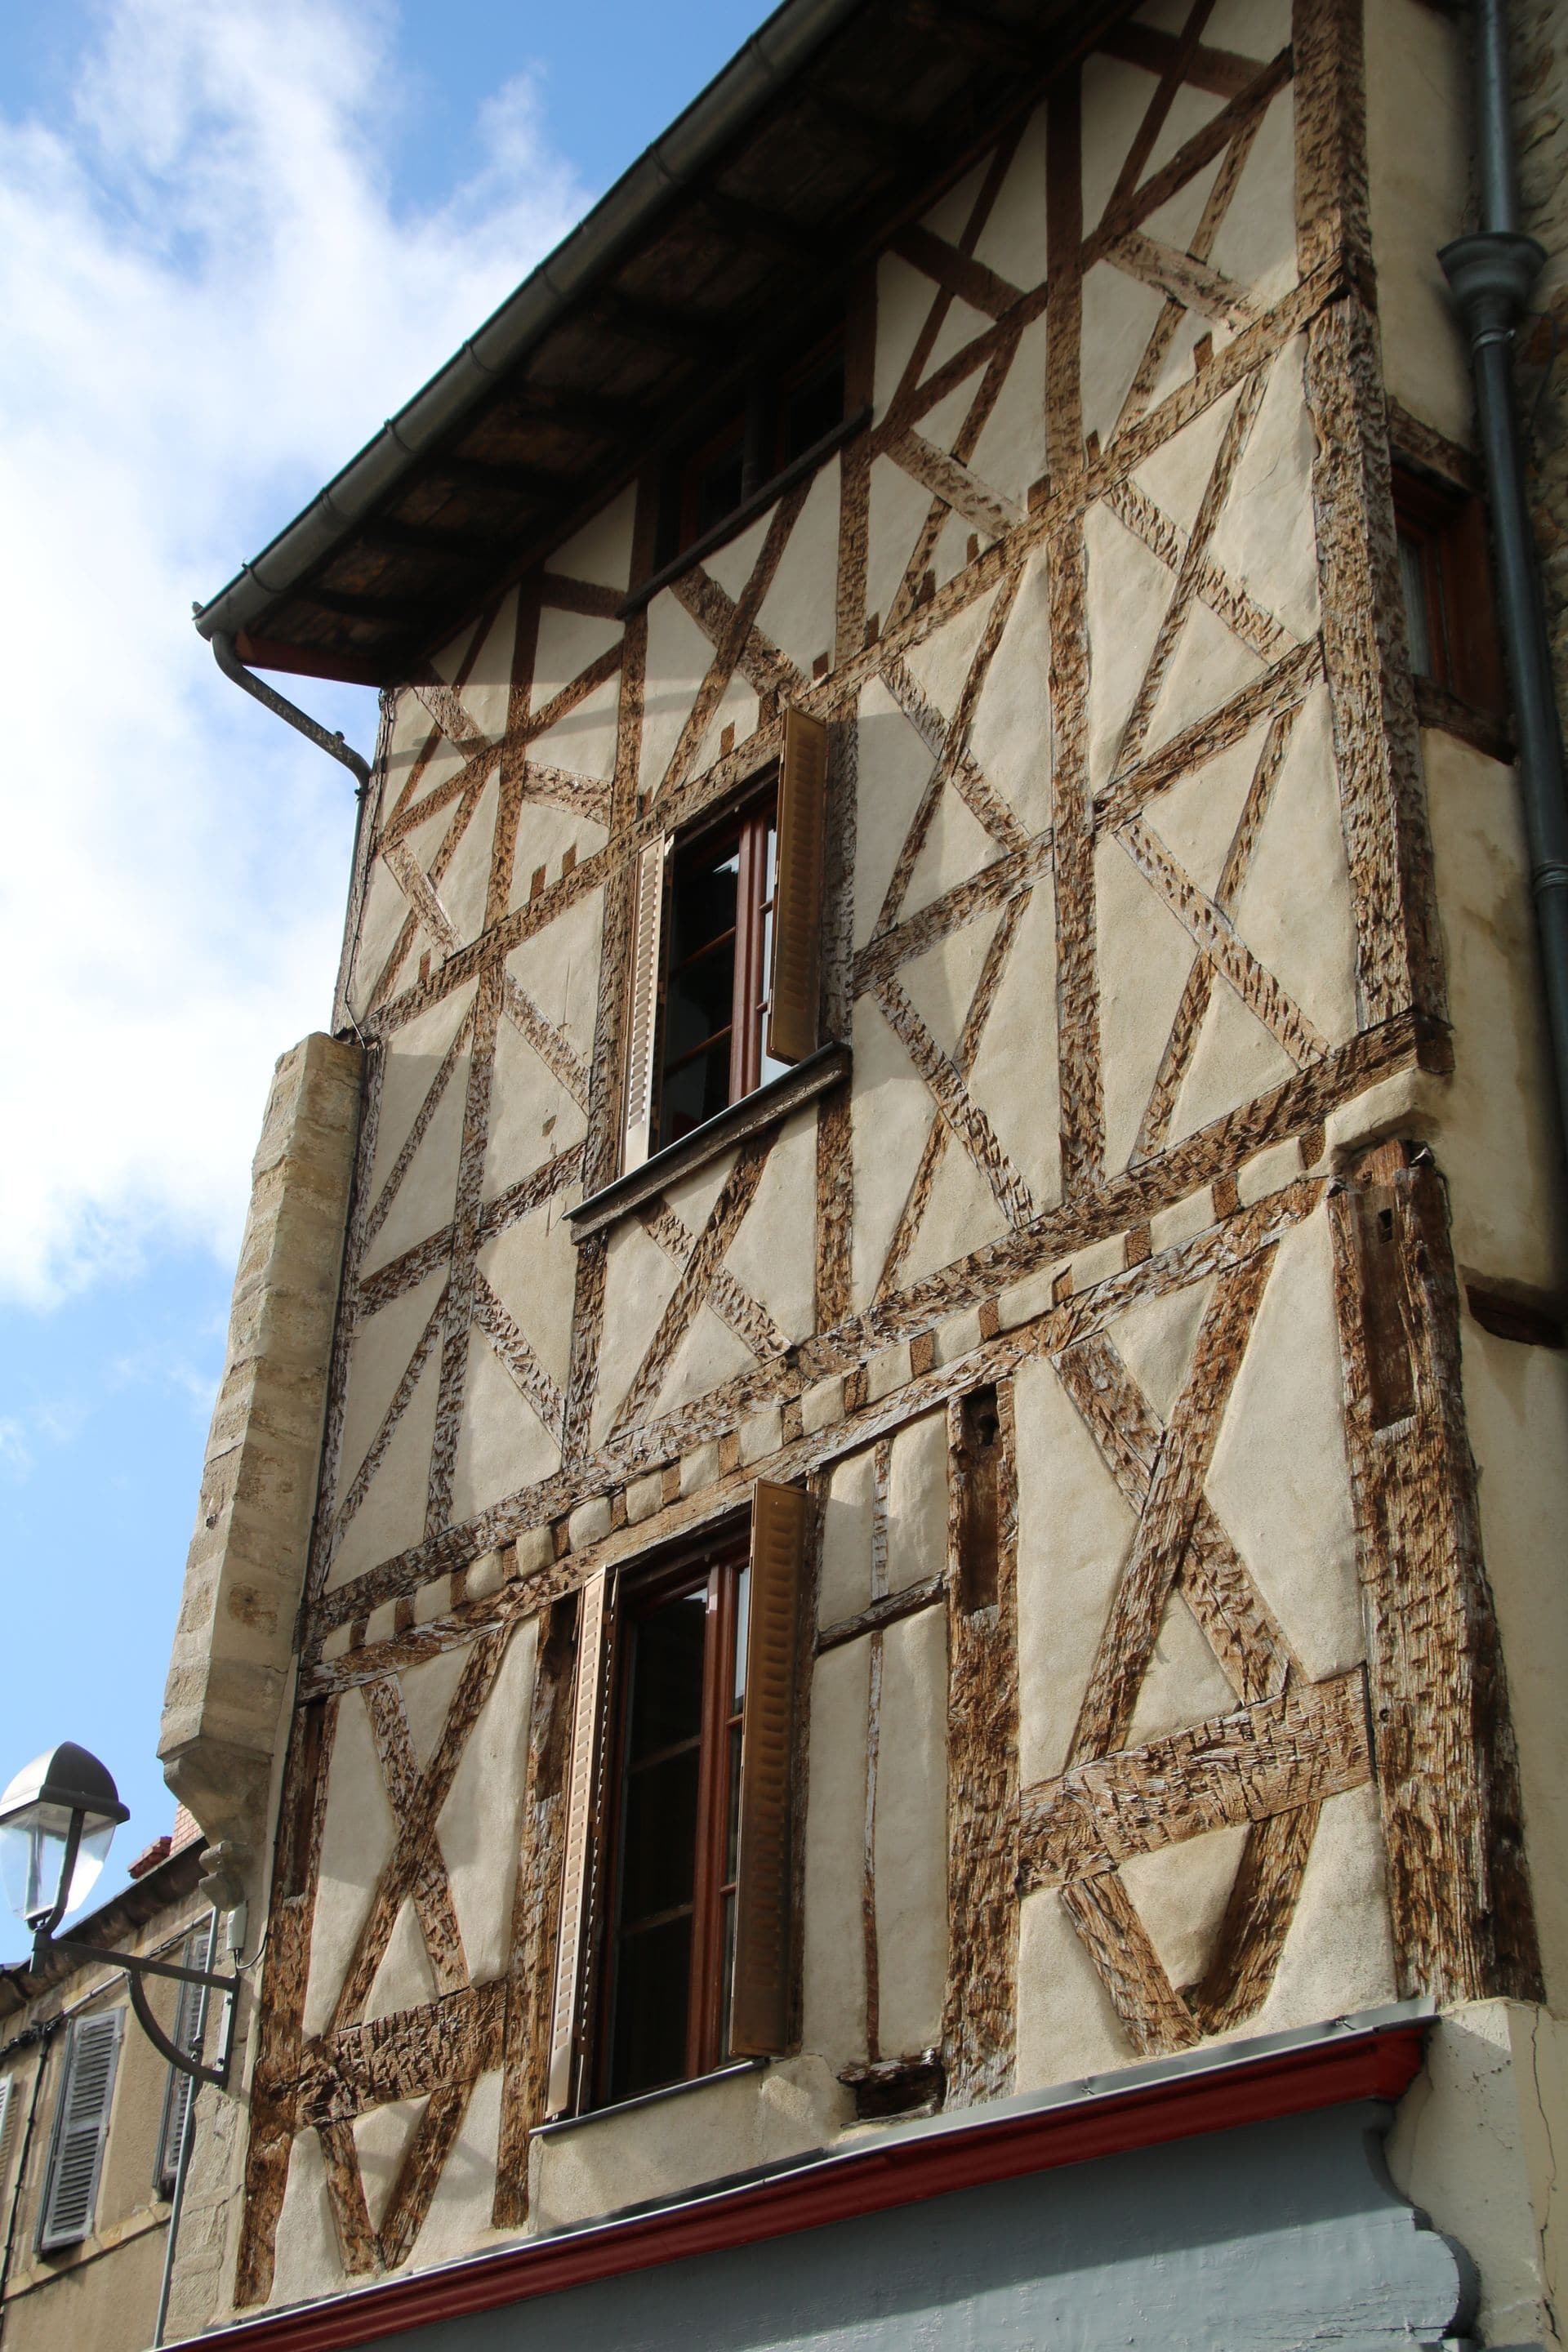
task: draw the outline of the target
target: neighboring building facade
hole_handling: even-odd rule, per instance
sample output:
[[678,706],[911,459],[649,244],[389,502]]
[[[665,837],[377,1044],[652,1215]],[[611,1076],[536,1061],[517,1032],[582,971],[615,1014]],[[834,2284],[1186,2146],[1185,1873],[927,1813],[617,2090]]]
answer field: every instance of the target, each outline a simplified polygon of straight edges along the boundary
[[879,0],[796,0],[381,442],[200,618],[258,667],[381,683],[384,719],[356,859],[335,1025],[279,1065],[163,1720],[163,1755],[267,1951],[240,2031],[245,2100],[201,2102],[170,2333],[395,2283],[255,2341],[501,2343],[531,2296],[531,2340],[703,2344],[1549,2342],[1568,1970],[1563,1175],[1488,572],[1467,359],[1434,256],[1469,205],[1465,26],[1417,0],[1277,0],[962,15]]
[[[4,2213],[0,2340],[6,2352],[63,2352],[67,2347],[92,2347],[92,2352],[138,2352],[153,2342],[189,2092],[187,2084],[144,2037],[131,2012],[124,1971],[56,1950],[41,1972],[22,1965],[0,1971],[0,2212]],[[195,1823],[181,1808],[174,1832],[146,1851],[127,1887],[71,1928],[74,1937],[182,1965],[204,1967],[213,1913],[199,1889],[202,1843]],[[149,1998],[162,2030],[188,2049],[198,2022],[192,1996],[174,1984],[153,1980]]]

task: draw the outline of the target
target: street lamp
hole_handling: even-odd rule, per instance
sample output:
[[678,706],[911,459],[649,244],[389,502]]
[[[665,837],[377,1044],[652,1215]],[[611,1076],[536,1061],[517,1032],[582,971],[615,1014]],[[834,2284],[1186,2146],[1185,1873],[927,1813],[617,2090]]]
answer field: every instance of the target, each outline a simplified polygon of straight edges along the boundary
[[[120,1951],[57,1933],[60,1922],[85,1901],[101,1873],[116,1828],[130,1818],[107,1768],[81,1746],[67,1741],[32,1761],[15,1776],[0,1796],[0,1873],[10,1906],[33,1932],[35,1970],[53,1948],[119,1966],[127,1973],[132,2005],[143,2032],[170,2063],[197,2081],[226,2084],[231,2051],[238,1971],[227,1977]],[[226,1995],[218,2059],[211,2067],[167,2038],[148,2006],[142,1979],[149,1974],[198,1985]]]

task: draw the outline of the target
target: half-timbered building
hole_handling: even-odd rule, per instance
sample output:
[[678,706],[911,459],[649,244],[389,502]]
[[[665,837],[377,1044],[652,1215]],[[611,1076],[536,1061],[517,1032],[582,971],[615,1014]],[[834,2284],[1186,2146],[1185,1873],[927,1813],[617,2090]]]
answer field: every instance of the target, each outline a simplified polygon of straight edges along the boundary
[[171,2315],[175,2333],[254,2320],[256,2344],[868,2346],[1552,2342],[1568,1956],[1563,1150],[1542,1002],[1468,352],[1435,252],[1473,221],[1468,26],[1419,0],[793,0],[364,453],[197,617],[238,679],[380,687],[331,1026],[281,1060],[267,1117],[164,1717],[163,1751],[247,1963],[238,2098],[201,2093]]

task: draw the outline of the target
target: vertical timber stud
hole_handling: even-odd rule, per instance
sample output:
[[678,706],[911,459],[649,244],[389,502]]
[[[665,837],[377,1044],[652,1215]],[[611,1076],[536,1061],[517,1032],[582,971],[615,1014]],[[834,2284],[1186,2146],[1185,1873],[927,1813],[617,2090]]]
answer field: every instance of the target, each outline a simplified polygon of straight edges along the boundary
[[1413,689],[1405,656],[1385,408],[1378,347],[1368,210],[1362,0],[1295,0],[1294,30],[1298,272],[1333,269],[1342,284],[1306,331],[1305,391],[1315,436],[1312,495],[1321,604],[1324,664],[1357,937],[1358,994],[1362,1026],[1373,1027],[1410,1009],[1441,1023],[1445,1010]]
[[953,1402],[949,1410],[949,1962],[942,2025],[947,2104],[963,2106],[1010,2094],[1013,2085],[1016,2038],[1018,1754],[1016,1564],[1017,1503],[1016,1446],[1011,1383]]
[[644,1164],[652,1148],[661,938],[668,838],[647,844],[638,859],[627,1028],[626,1097],[622,1172]]
[[824,876],[824,823],[830,730],[825,723],[793,709],[785,710],[778,797],[776,882],[767,1051],[774,1059],[791,1064],[804,1059],[817,1047]]
[[790,1798],[795,1756],[795,1719],[799,1611],[811,1521],[811,1501],[802,1489],[759,1482],[753,1491],[734,1964],[730,2045],[734,2055],[779,2055],[787,2046],[790,2022],[791,1854]]
[[577,2097],[580,2062],[585,2049],[584,2018],[595,1893],[600,1876],[596,1829],[605,1632],[606,1575],[600,1570],[581,1593],[565,1832],[561,1877],[561,1899],[545,2114],[553,2118],[570,2111]]
[[1390,1901],[1401,1995],[1431,1994],[1440,2004],[1500,1996],[1542,2000],[1541,1969],[1521,1833],[1517,1758],[1493,1608],[1481,1555],[1474,1465],[1467,1439],[1460,1372],[1458,1298],[1442,1182],[1429,1160],[1395,1141],[1374,1148],[1332,1202],[1337,1307],[1344,1356],[1347,1437],[1368,1630],[1371,1730],[1388,1863]]
[[521,1840],[513,1903],[501,2108],[492,2218],[497,2228],[521,2227],[528,2216],[528,2148],[531,2131],[545,2114],[551,2052],[553,1931],[560,1914],[563,1843],[563,1830],[572,1709],[575,1608],[568,1597],[548,1605],[539,1615]]

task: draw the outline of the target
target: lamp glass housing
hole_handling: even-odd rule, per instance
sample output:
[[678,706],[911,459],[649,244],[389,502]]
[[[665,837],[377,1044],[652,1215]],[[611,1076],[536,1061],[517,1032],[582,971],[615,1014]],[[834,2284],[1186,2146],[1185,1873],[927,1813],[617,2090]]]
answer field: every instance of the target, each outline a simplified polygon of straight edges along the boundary
[[[57,1906],[73,1811],[62,1803],[41,1801],[0,1823],[0,1870],[10,1908],[31,1927],[47,1918]],[[83,1817],[80,1839],[61,1916],[77,1909],[86,1900],[101,1874],[117,1825],[113,1819],[89,1813]]]

